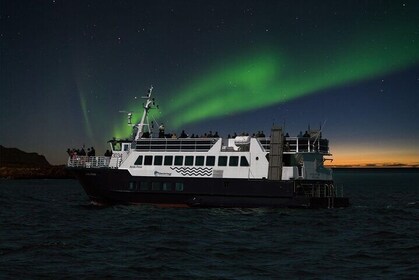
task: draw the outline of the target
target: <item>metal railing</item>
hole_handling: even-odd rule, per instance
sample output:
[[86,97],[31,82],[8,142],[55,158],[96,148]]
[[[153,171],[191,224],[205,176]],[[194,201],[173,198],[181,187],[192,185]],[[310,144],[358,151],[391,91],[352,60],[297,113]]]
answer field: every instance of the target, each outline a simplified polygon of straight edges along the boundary
[[205,152],[209,151],[219,138],[178,138],[174,139],[168,138],[151,138],[147,139],[141,139],[135,142],[135,149],[139,151],[184,151],[201,152]]
[[[284,143],[284,152],[297,152],[295,153],[302,152],[319,152],[325,154],[329,154],[329,143],[327,139],[318,139],[306,137],[286,137]],[[260,138],[258,139],[262,146],[266,151],[270,151],[270,138]]]
[[109,166],[110,161],[111,157],[101,156],[73,156],[68,158],[67,166],[69,167],[88,168],[108,168]]

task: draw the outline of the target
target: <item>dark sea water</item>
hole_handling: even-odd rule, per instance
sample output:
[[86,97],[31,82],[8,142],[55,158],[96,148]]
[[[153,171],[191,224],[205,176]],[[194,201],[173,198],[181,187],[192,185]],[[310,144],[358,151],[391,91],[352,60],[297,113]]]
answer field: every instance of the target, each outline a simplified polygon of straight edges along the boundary
[[335,182],[345,187],[345,195],[350,197],[352,204],[351,208],[314,210],[294,209],[171,209],[148,206],[117,206],[102,208],[91,206],[81,186],[75,180],[0,180],[0,279],[49,278],[53,279],[72,278],[204,279],[419,279],[419,170],[397,170],[335,171]]

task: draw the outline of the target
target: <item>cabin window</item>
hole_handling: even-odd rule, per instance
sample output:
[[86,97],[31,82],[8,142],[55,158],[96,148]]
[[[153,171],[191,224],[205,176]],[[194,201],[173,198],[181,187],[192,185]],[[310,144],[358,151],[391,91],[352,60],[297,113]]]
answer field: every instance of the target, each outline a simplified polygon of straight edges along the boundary
[[219,156],[218,161],[218,166],[227,166],[227,156]]
[[185,166],[192,166],[193,164],[193,156],[185,156]]
[[204,156],[196,156],[195,161],[195,165],[198,166],[203,166],[204,164]]
[[175,156],[175,160],[174,164],[175,166],[179,166],[183,165],[183,156]]
[[173,163],[173,156],[165,156],[164,159],[164,165],[167,166],[171,166]]
[[229,166],[238,166],[238,156],[231,156],[229,160]]
[[292,155],[290,154],[283,154],[283,165],[286,166],[292,166],[291,161]]
[[129,190],[134,191],[132,190],[136,190],[136,187],[135,182],[130,182],[129,185]]
[[155,191],[160,191],[161,189],[161,182],[152,182],[152,190]]
[[147,182],[143,181],[140,183],[140,190],[145,191],[146,191],[150,190],[151,184],[151,182]]
[[214,166],[215,164],[215,156],[207,156],[206,161],[206,166]]
[[163,191],[171,191],[173,188],[173,183],[169,182],[164,182],[162,187],[163,189]]
[[124,144],[123,146],[123,150],[126,151],[130,150],[129,149],[129,144]]
[[240,161],[240,166],[249,166],[249,163],[246,157],[245,156],[241,156]]
[[155,156],[154,159],[154,165],[162,165],[163,157],[164,156]]
[[184,190],[184,186],[183,183],[176,183],[175,190],[178,191],[183,191]]
[[152,161],[153,157],[151,156],[145,156],[144,163],[144,165],[152,165]]
[[140,155],[135,162],[134,165],[142,165],[143,160],[143,156],[141,155]]

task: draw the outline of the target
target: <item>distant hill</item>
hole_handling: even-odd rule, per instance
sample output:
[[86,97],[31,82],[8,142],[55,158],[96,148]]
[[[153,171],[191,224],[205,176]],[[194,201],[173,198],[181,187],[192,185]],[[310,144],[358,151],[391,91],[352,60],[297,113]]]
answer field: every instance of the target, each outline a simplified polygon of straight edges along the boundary
[[44,156],[36,153],[28,153],[20,150],[16,148],[7,148],[1,145],[0,146],[0,167],[49,167],[50,165]]
[[44,179],[48,178],[61,179],[75,178],[66,170],[65,165],[55,166],[50,165],[44,156],[36,153],[28,153],[15,148],[7,148],[0,145],[0,178],[13,179]]

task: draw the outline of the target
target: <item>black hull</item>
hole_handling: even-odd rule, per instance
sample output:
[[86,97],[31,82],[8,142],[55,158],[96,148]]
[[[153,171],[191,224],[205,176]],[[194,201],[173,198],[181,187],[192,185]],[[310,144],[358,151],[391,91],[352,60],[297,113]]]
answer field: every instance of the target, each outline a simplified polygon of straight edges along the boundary
[[[261,207],[280,208],[284,207],[301,208],[328,208],[349,207],[349,198],[335,197],[331,194],[326,197],[311,197],[304,194],[298,186],[302,184],[309,185],[324,185],[326,182],[320,182],[303,180],[295,181],[280,181],[216,178],[204,178],[154,177],[139,177],[131,176],[127,170],[111,169],[100,169],[70,168],[80,182],[92,202],[102,204],[152,204],[164,206],[181,207]],[[333,184],[332,180],[326,183]]]

